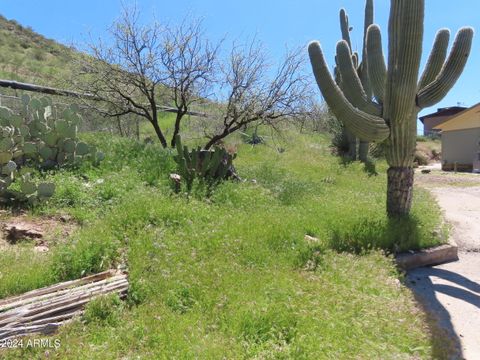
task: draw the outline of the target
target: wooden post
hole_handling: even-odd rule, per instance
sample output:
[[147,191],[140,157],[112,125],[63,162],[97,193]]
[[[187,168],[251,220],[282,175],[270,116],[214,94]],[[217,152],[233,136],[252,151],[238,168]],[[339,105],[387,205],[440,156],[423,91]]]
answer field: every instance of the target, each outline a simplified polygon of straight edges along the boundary
[[140,138],[140,120],[138,116],[136,118],[136,138],[139,142]]
[[120,116],[115,117],[117,118],[117,126],[121,136],[123,137],[124,135],[121,124]]

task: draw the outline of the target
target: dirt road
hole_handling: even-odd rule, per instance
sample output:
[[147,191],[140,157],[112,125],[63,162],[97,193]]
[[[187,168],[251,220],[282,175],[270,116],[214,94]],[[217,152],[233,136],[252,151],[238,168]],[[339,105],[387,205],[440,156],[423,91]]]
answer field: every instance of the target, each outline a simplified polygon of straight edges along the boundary
[[[439,320],[442,327],[455,339],[458,352],[453,358],[460,359],[476,360],[480,359],[480,177],[456,177],[449,174],[444,177],[433,174],[429,182],[429,176],[423,176],[419,182],[427,185],[435,196],[445,213],[445,218],[452,226],[451,235],[459,247],[459,261],[434,267],[413,270],[408,275],[409,286],[413,289],[417,296],[426,307]],[[479,186],[472,186],[477,180]],[[469,183],[461,186],[466,179]],[[447,178],[448,182],[438,181]]]

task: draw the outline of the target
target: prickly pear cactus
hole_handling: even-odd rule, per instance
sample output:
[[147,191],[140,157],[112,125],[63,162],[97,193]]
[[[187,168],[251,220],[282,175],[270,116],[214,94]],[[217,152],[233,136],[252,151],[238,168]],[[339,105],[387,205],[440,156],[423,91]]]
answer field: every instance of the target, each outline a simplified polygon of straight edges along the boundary
[[178,170],[181,176],[185,181],[188,192],[191,190],[193,183],[196,178],[206,181],[208,185],[213,185],[229,177],[229,173],[233,167],[233,161],[236,156],[228,153],[224,148],[216,147],[212,150],[204,150],[200,148],[190,150],[182,144],[180,135],[176,135],[176,144],[177,154],[174,158],[177,164]]
[[42,182],[37,184],[33,181],[28,168],[22,168],[19,173],[18,181],[20,186],[20,190],[11,191],[11,194],[13,194],[15,199],[18,200],[28,201],[31,205],[35,205],[40,202],[49,198],[52,197],[55,191],[55,184],[46,182]]
[[51,168],[60,167],[66,165],[77,165],[86,160],[90,160],[95,163],[99,163],[104,158],[104,154],[96,150],[96,148],[78,140],[77,135],[80,122],[79,108],[75,104],[64,110],[60,118],[54,117],[51,110],[52,106],[50,99],[45,97],[40,99],[30,99],[28,96],[24,95],[23,99],[24,113],[28,119],[26,123],[31,136],[30,141],[26,144],[27,150],[26,155],[38,163],[44,168]]
[[[37,185],[30,180],[30,168],[19,168],[24,163],[25,149],[25,141],[30,135],[28,127],[24,124],[21,116],[13,114],[8,108],[2,107],[0,109],[0,167],[1,171],[0,176],[0,202],[9,202],[15,200],[25,200],[31,203],[35,203],[39,200],[48,198],[52,196],[54,191],[54,184],[44,183]],[[10,186],[18,179],[20,186],[14,189]]]
[[33,204],[51,197],[56,189],[53,183],[34,183],[32,173],[37,169],[57,168],[67,165],[77,165],[86,159],[97,164],[105,157],[96,148],[78,140],[77,135],[80,118],[77,105],[72,105],[63,112],[60,119],[52,115],[52,101],[46,97],[38,99],[22,95],[22,109],[19,114],[15,114],[8,108],[0,107],[0,202],[9,202],[17,200],[26,201]]

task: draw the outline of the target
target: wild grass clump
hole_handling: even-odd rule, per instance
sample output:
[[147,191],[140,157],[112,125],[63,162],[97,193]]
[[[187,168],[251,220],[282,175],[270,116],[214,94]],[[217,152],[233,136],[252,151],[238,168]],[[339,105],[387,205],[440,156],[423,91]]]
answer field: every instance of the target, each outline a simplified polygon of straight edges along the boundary
[[103,295],[96,298],[86,305],[85,311],[82,317],[86,324],[92,324],[113,326],[117,325],[121,319],[121,311],[123,307],[123,303],[117,294],[110,294],[108,295]]
[[56,280],[54,275],[51,270],[52,268],[52,258],[43,254],[35,253],[32,254],[32,249],[27,245],[23,245],[13,251],[1,250],[0,263],[0,299],[13,295],[22,293],[30,290],[35,289],[51,284]]
[[415,193],[416,201],[411,215],[401,218],[391,219],[380,213],[368,213],[353,214],[347,219],[339,220],[337,225],[332,226],[329,239],[329,246],[338,251],[343,251],[359,253],[366,250],[377,249],[383,249],[390,253],[419,249],[434,246],[447,241],[446,227],[440,224],[441,215],[438,207],[432,205],[436,202],[427,191],[422,189],[416,189]]

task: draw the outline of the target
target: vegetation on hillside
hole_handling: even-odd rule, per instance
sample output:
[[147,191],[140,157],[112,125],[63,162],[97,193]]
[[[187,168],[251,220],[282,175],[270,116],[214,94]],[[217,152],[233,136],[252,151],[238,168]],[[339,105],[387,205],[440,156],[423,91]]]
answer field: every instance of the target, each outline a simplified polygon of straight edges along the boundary
[[[147,121],[137,122],[139,139],[116,136],[98,126],[88,133],[75,131],[74,156],[79,144],[89,144],[90,154],[104,153],[104,161],[75,162],[74,166],[31,169],[33,176],[56,186],[50,200],[24,210],[21,219],[58,222],[69,229],[69,234],[51,233],[42,240],[43,252],[35,251],[34,241],[21,240],[11,244],[0,238],[0,298],[113,268],[126,270],[130,285],[125,302],[113,295],[96,299],[89,304],[84,315],[65,326],[53,337],[61,339],[60,349],[25,348],[1,352],[4,359],[57,357],[62,359],[175,358],[330,359],[436,358],[448,355],[448,341],[431,330],[392,260],[395,252],[430,247],[447,239],[439,210],[429,193],[417,188],[410,216],[395,219],[385,214],[387,165],[383,159],[373,165],[345,161],[332,155],[331,137],[320,131],[332,121],[323,108],[311,119],[308,114],[292,123],[292,104],[304,99],[292,75],[301,62],[289,57],[275,79],[269,83],[264,59],[254,46],[247,52],[238,47],[231,52],[232,69],[223,76],[233,101],[208,103],[214,111],[224,111],[220,125],[222,154],[230,153],[240,179],[222,176],[212,181],[195,173],[186,181],[192,170],[177,155],[177,150],[151,140],[159,135],[155,125],[170,139],[180,133],[187,150],[212,141],[206,129],[218,131],[210,118],[178,122],[178,115],[153,113]],[[0,45],[13,49],[3,55],[4,75],[26,81],[46,78],[45,84],[55,84],[56,76],[67,76],[68,50],[12,22],[0,18],[0,30],[6,35]],[[178,172],[185,176],[180,186],[172,181],[170,174]],[[10,208],[0,213],[2,221],[17,216]],[[63,126],[49,122],[43,129],[50,134]],[[134,99],[127,106],[144,107]],[[17,64],[15,54],[19,57],[16,73],[8,66]],[[141,74],[140,80],[151,81],[149,74]],[[278,103],[267,102],[273,92]],[[286,112],[277,118],[279,105]],[[43,148],[50,135],[39,141]],[[40,48],[37,61],[31,55]],[[14,45],[9,38],[22,39]]]
[[[85,134],[84,138],[106,152],[106,159],[98,168],[87,164],[80,168],[47,175],[47,179],[56,183],[57,191],[49,203],[33,211],[33,216],[69,215],[82,226],[70,237],[51,243],[49,252],[32,255],[32,243],[6,248],[0,259],[0,298],[122,264],[128,268],[131,287],[126,307],[113,300],[93,304],[87,312],[86,323],[79,319],[60,332],[62,347],[55,352],[60,358],[75,358],[84,354],[87,345],[90,358],[148,357],[253,358],[361,358],[408,357],[429,358],[435,349],[423,318],[415,307],[410,294],[399,282],[392,260],[384,256],[379,248],[392,249],[396,242],[406,248],[430,245],[439,241],[431,230],[440,225],[440,214],[431,204],[431,197],[419,189],[414,206],[414,221],[408,224],[394,223],[383,214],[385,175],[372,176],[359,163],[344,165],[330,154],[329,139],[323,135],[301,135],[288,129],[288,143],[282,143],[283,153],[266,145],[250,146],[237,140],[231,145],[238,148],[237,169],[246,182],[224,182],[206,199],[200,183],[190,195],[173,193],[168,174],[176,169],[172,152],[151,144],[141,144],[132,140]],[[19,357],[42,358],[43,350],[29,349],[5,353],[6,359]],[[305,239],[306,233],[319,241]]]
[[45,38],[28,27],[23,26],[14,20],[8,20],[4,17],[0,15],[0,77],[5,79],[36,83],[53,86],[64,83],[64,79],[70,74],[71,68],[70,66],[74,50],[53,40]]
[[437,162],[441,160],[441,140],[433,138],[419,136],[417,138],[417,142],[415,154],[415,160],[416,164],[421,165],[427,165],[433,162]]

